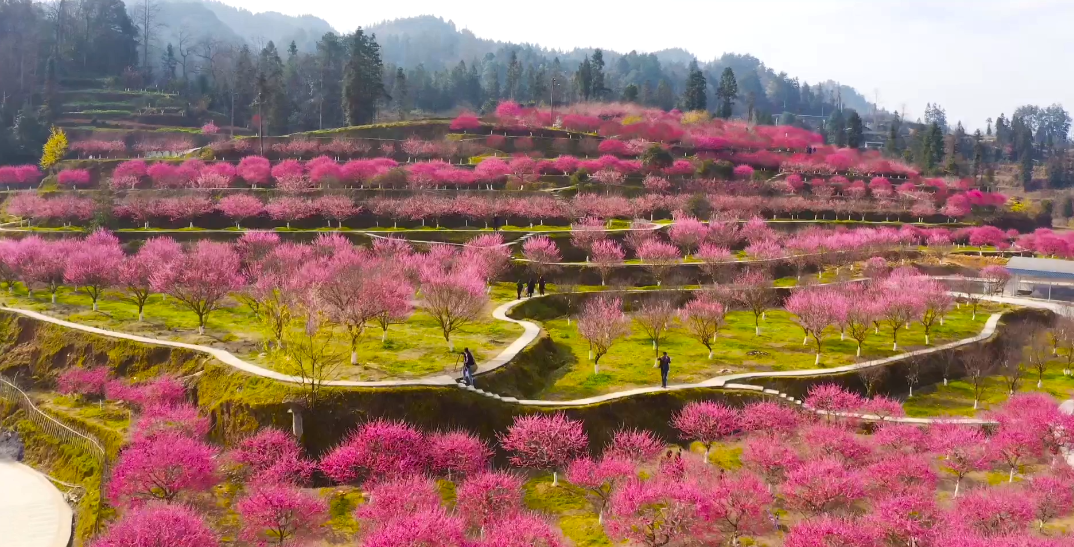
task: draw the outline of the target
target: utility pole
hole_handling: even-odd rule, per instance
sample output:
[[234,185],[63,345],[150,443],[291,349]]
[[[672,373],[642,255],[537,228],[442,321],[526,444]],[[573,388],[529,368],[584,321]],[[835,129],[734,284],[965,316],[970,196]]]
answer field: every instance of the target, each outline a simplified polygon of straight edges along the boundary
[[260,151],[260,155],[264,157],[264,145],[263,124],[264,126],[262,110],[263,99],[263,95],[259,90],[258,97],[258,119],[259,125],[258,132]]
[[556,78],[554,75],[551,79],[550,94],[551,122],[550,122],[553,127],[555,127],[555,120],[556,122],[554,111],[554,93],[556,82]]

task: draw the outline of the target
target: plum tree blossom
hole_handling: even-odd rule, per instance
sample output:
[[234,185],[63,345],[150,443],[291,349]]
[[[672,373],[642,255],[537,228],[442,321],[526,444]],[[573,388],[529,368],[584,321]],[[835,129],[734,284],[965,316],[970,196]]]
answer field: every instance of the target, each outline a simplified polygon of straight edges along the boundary
[[63,280],[77,286],[91,298],[93,311],[98,311],[98,301],[103,291],[117,283],[120,267],[124,260],[124,254],[117,239],[106,231],[100,230],[89,237],[68,257]]
[[606,285],[607,279],[613,269],[623,264],[624,252],[622,248],[617,242],[607,239],[594,242],[590,250],[590,261],[600,273],[602,286]]
[[847,507],[865,495],[865,485],[860,475],[855,471],[847,469],[843,463],[835,458],[828,457],[816,460],[807,461],[800,466],[788,472],[786,481],[781,488],[782,495],[789,507],[815,515],[825,514]]
[[302,457],[302,450],[295,438],[281,430],[272,428],[264,428],[254,435],[244,439],[228,455],[229,459],[245,467],[244,472],[250,484],[271,483],[301,484],[308,481],[315,467],[314,463]]
[[681,322],[692,337],[707,348],[709,360],[713,355],[713,347],[718,331],[724,325],[725,310],[724,306],[713,298],[704,295],[700,295],[687,303],[679,312]]
[[90,544],[95,547],[218,547],[219,539],[202,517],[192,508],[184,505],[160,503],[151,503],[127,511],[118,521],[109,526],[104,533]]
[[430,471],[447,476],[448,480],[452,480],[457,476],[468,477],[485,470],[488,466],[493,453],[484,441],[469,433],[462,431],[451,431],[429,434],[428,439],[430,458]]
[[624,460],[638,464],[650,461],[663,451],[665,444],[649,431],[634,429],[620,429],[613,434],[612,439],[606,447],[604,453],[604,458]]
[[705,460],[708,464],[708,455],[713,445],[722,439],[738,432],[742,429],[741,415],[734,409],[719,403],[705,401],[687,403],[682,410],[675,414],[672,419],[672,425],[682,433],[683,438],[695,440],[702,443],[705,448]]
[[359,479],[371,483],[403,477],[425,470],[428,455],[416,448],[424,445],[424,435],[407,423],[377,419],[366,423],[357,428],[338,446],[321,459],[320,468],[332,480],[338,483],[348,483]]
[[533,270],[539,275],[544,275],[551,271],[555,266],[553,265],[561,260],[561,256],[558,248],[554,242],[549,238],[545,236],[538,236],[527,239],[522,246],[522,254],[529,262]]
[[517,512],[502,519],[492,525],[486,532],[484,538],[478,543],[476,547],[565,547],[566,543],[559,532],[543,518],[537,514],[526,512]]
[[405,521],[409,516],[432,510],[440,509],[441,500],[435,482],[421,474],[412,474],[399,478],[376,483],[366,489],[370,500],[355,511],[355,517],[370,527],[379,528],[400,520]]
[[670,244],[654,239],[650,239],[640,244],[636,251],[639,258],[657,281],[657,285],[660,286],[670,268],[680,260],[680,254],[677,248]]
[[205,325],[209,314],[220,306],[224,298],[242,286],[244,280],[239,271],[239,259],[232,247],[227,244],[201,240],[190,250],[175,260],[162,264],[160,269],[153,273],[150,278],[152,288],[160,292],[164,292],[174,297],[198,317],[198,334],[204,334]]
[[480,318],[489,300],[482,277],[476,277],[469,272],[456,272],[448,273],[436,272],[422,278],[420,288],[421,294],[424,298],[424,307],[437,323],[451,351],[454,351],[454,345],[450,335],[463,326]]
[[237,229],[241,229],[241,222],[246,219],[256,217],[264,211],[264,204],[257,198],[248,194],[234,194],[221,198],[215,208],[229,218],[235,221],[235,225]]
[[181,492],[206,490],[216,483],[215,451],[206,444],[175,431],[165,431],[147,440],[129,445],[120,455],[112,471],[112,476],[108,486],[109,496],[112,502],[121,506],[136,505],[148,500],[172,501]]
[[665,337],[677,318],[677,311],[672,301],[666,298],[651,298],[645,300],[633,314],[634,321],[652,342],[655,356],[659,356],[660,343]]
[[599,373],[599,361],[617,340],[630,334],[630,319],[622,312],[622,301],[618,298],[605,298],[597,297],[586,301],[578,320],[578,333],[590,343],[590,357],[594,362],[594,374]]
[[516,417],[507,431],[499,436],[500,446],[511,454],[510,459],[512,465],[553,472],[553,486],[558,485],[558,470],[562,469],[566,464],[582,455],[588,447],[588,437],[583,429],[582,422],[570,419],[561,413],[549,414],[551,415],[536,414]]
[[471,528],[482,530],[522,510],[521,489],[523,481],[521,477],[506,471],[483,471],[467,478],[456,490],[456,511]]
[[585,489],[586,493],[598,514],[598,522],[602,524],[605,509],[616,489],[622,484],[636,475],[636,470],[633,464],[626,460],[620,460],[606,456],[598,461],[585,457],[574,460],[567,469],[566,478],[572,485]]
[[236,503],[235,508],[243,523],[242,536],[250,541],[265,542],[281,547],[302,542],[316,535],[326,518],[328,510],[327,504],[318,495],[303,492],[291,486],[275,485],[260,485]]
[[773,295],[771,280],[766,274],[756,270],[748,270],[734,280],[732,297],[736,302],[750,310],[755,315],[755,335],[760,335],[760,329],[759,322],[767,310],[772,305]]

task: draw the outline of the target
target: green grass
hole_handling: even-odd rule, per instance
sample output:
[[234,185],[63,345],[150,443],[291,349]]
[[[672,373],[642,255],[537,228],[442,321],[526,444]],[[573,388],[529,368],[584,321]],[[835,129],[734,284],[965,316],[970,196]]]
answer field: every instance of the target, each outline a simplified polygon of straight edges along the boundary
[[[925,345],[923,328],[917,323],[899,331],[899,351],[892,351],[890,330],[883,326],[879,334],[871,334],[863,346],[861,359],[855,358],[856,342],[848,338],[840,341],[837,331],[829,330],[823,340],[820,366],[815,365],[815,344],[803,344],[804,333],[787,311],[771,310],[761,322],[761,335],[754,335],[754,315],[744,311],[730,312],[713,348],[713,359],[709,359],[706,347],[675,326],[660,345],[660,351],[667,351],[673,360],[669,382],[675,384],[700,382],[728,373],[767,371],[785,371],[842,366],[861,361],[887,357]],[[588,343],[579,335],[575,320],[568,327],[565,317],[543,322],[547,336],[575,357],[572,364],[558,372],[558,376],[539,398],[561,400],[589,397],[627,389],[659,385],[660,375],[654,365],[656,354],[648,337],[635,324],[632,334],[614,344],[608,354],[601,358],[598,374],[588,358]],[[991,311],[1001,309],[994,306],[983,310],[972,321],[968,308],[952,311],[943,324],[934,326],[930,342],[934,345],[979,334]]]
[[[947,387],[941,384],[928,388],[908,399],[902,404],[908,416],[925,417],[949,415],[971,417],[979,415],[1005,402],[1008,398],[1007,386],[1001,377],[995,376],[985,379],[985,386],[977,412],[973,408],[974,392],[972,383],[964,379],[950,381]],[[1019,393],[1045,392],[1059,400],[1069,399],[1074,391],[1074,377],[1063,376],[1062,370],[1066,359],[1052,363],[1043,378],[1042,388],[1038,390],[1036,386],[1037,374],[1035,370],[1028,370],[1022,380]]]
[[523,487],[525,504],[528,508],[542,513],[558,520],[558,524],[565,537],[577,547],[591,547],[612,545],[598,521],[598,517],[590,503],[580,489],[574,487],[560,477],[558,486],[553,487],[551,473],[542,473],[527,481]]
[[[91,300],[85,293],[63,286],[57,294],[57,305],[52,305],[47,291],[36,291],[31,298],[20,284],[11,294],[0,290],[0,301],[8,306],[32,310],[62,319],[100,328],[161,339],[199,344],[228,350],[244,359],[281,371],[287,368],[263,352],[265,339],[256,318],[248,307],[228,298],[223,307],[209,314],[205,335],[197,334],[197,317],[173,298],[153,294],[145,310],[145,321],[139,323],[136,306],[120,299],[122,293],[108,292],[99,301],[99,312],[92,311]],[[349,365],[350,341],[342,329],[335,329],[333,352],[341,357],[333,379],[370,380],[417,377],[455,373],[454,366],[458,354],[450,352],[439,328],[428,314],[419,309],[406,324],[390,326],[386,343],[381,343],[381,331],[377,325],[369,325],[358,346],[358,366]],[[495,356],[524,332],[518,325],[491,320],[491,307],[514,298],[514,285],[500,284],[492,287],[490,308],[480,321],[466,325],[451,335],[457,350],[469,347],[479,362]],[[297,321],[293,328],[301,328]]]

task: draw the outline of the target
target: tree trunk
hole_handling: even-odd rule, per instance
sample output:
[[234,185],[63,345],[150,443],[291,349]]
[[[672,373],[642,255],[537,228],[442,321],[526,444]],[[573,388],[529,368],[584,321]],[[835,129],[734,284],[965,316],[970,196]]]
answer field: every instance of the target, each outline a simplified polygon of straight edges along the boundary
[[357,365],[358,363],[357,351],[352,350],[351,355],[351,364],[353,365]]
[[554,487],[558,486],[558,473],[557,471],[553,471],[553,481],[552,486]]

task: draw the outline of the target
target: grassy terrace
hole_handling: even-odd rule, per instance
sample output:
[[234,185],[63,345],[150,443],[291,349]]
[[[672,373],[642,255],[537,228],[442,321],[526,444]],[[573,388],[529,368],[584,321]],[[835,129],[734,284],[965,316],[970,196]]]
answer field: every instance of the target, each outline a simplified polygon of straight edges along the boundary
[[[983,392],[978,410],[973,410],[974,386],[967,380],[953,380],[946,386],[940,384],[922,389],[921,393],[905,401],[903,405],[908,415],[919,417],[948,416],[961,416],[970,417],[984,415],[992,408],[1001,404],[1008,399],[1008,388],[1005,380],[997,375],[985,379]],[[1071,398],[1074,388],[1074,377],[1065,376],[1062,371],[1065,365],[1065,358],[1052,362],[1044,376],[1041,389],[1036,389],[1037,372],[1028,368],[1018,388],[1018,392],[1044,392],[1061,401]]]
[[[761,323],[761,335],[754,335],[754,318],[751,312],[735,311],[728,313],[725,327],[721,329],[710,361],[706,348],[681,329],[674,328],[660,344],[660,351],[667,351],[673,360],[669,383],[695,383],[729,373],[815,369],[815,347],[811,338],[809,344],[803,345],[803,331],[786,311],[773,309]],[[544,399],[563,400],[588,397],[628,389],[658,385],[661,377],[653,366],[656,355],[650,339],[635,325],[631,335],[615,344],[600,361],[597,374],[588,356],[589,345],[579,334],[575,320],[568,326],[565,317],[542,322],[545,333],[568,357],[568,365],[557,371],[554,380],[539,396]],[[820,368],[843,366],[861,361],[887,357],[924,346],[924,331],[920,324],[912,324],[910,329],[899,331],[899,351],[892,351],[890,330],[883,326],[879,334],[870,335],[863,346],[861,359],[856,357],[856,342],[850,339],[840,340],[837,331],[829,330],[823,341]],[[982,307],[974,321],[968,308],[953,310],[942,326],[935,325],[930,341],[934,345],[970,337],[980,333],[990,313],[1004,309],[996,304]]]
[[[168,340],[205,345],[225,349],[248,361],[285,372],[287,368],[264,352],[264,336],[249,308],[232,299],[220,309],[210,314],[205,335],[198,335],[196,317],[173,299],[154,294],[145,308],[145,321],[139,322],[135,305],[118,299],[122,294],[109,292],[99,301],[99,312],[92,311],[91,300],[83,293],[64,287],[58,293],[56,305],[52,305],[47,291],[37,291],[31,298],[20,284],[10,293],[0,291],[0,301],[6,306],[32,310],[62,319],[105,329]],[[370,325],[364,334],[358,349],[359,366],[349,366],[349,337],[338,328],[331,349],[345,364],[336,369],[334,379],[365,380],[416,378],[452,372],[457,354],[450,352],[433,318],[419,309],[407,323],[390,327],[387,341],[382,344],[380,327]],[[514,287],[503,284],[492,289],[490,306],[484,320],[466,326],[451,336],[457,348],[469,347],[479,362],[495,356],[523,332],[520,326],[491,320],[491,307],[514,298]]]

